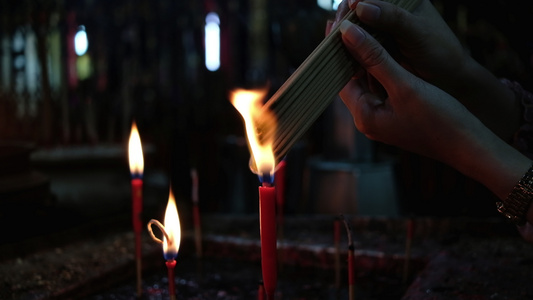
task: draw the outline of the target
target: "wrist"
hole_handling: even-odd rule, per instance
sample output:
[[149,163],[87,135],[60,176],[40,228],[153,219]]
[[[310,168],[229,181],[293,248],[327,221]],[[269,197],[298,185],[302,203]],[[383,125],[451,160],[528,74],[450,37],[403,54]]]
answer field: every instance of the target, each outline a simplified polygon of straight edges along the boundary
[[452,149],[445,153],[443,162],[453,167],[463,174],[481,183],[494,193],[500,199],[505,199],[511,192],[513,188],[531,165],[531,160],[526,156],[501,139],[485,126],[478,120],[470,122],[469,126],[465,126],[462,132],[458,134]]
[[507,197],[501,201],[497,201],[497,207],[499,212],[516,225],[521,226],[525,225],[529,217],[530,218],[531,203],[533,198],[533,166],[531,166],[514,187]]

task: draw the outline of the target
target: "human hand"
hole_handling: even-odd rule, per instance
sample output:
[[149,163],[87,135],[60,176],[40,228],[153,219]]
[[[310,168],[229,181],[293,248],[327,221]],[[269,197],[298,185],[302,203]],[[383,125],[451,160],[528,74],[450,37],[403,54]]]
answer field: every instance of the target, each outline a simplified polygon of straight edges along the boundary
[[471,58],[463,49],[462,45],[436,9],[428,0],[423,0],[413,12],[408,11],[388,2],[376,0],[352,1],[345,0],[341,2],[337,11],[335,20],[331,27],[335,26],[350,9],[355,9],[358,18],[365,26],[391,36],[395,42],[397,53],[391,53],[402,66],[417,76],[455,96],[457,92],[461,90],[462,83],[459,75],[464,73],[470,62]]
[[461,44],[452,31],[429,0],[422,0],[419,6],[410,12],[386,1],[374,0],[357,1],[353,0],[344,0],[339,6],[336,16],[336,21],[327,26],[333,28],[350,9],[355,9],[358,18],[364,25],[390,35],[395,43],[393,56],[397,62],[416,76],[448,93],[464,105],[491,130],[506,141],[510,141],[518,128],[521,114],[520,104],[511,91],[505,86],[490,72],[464,51]]
[[[369,138],[399,147],[443,162],[483,184],[502,200],[507,198],[516,183],[531,165],[531,159],[524,155],[500,138],[477,118],[462,104],[446,92],[412,74],[393,59],[380,43],[362,28],[348,21],[343,21],[340,25],[341,36],[346,47],[367,74],[360,72],[352,78],[339,94],[353,116],[357,128]],[[526,241],[533,241],[532,227],[528,224],[527,229],[519,230]],[[527,221],[533,225],[533,205],[527,213]]]
[[[357,129],[371,139],[389,144],[449,163],[457,155],[456,151],[458,144],[467,143],[467,139],[484,127],[461,103],[442,90],[422,80],[404,68],[392,58],[382,46],[370,34],[360,27],[345,20],[340,27],[344,43],[349,51],[368,74],[351,79],[339,94],[353,116]],[[374,84],[376,80],[379,85]]]

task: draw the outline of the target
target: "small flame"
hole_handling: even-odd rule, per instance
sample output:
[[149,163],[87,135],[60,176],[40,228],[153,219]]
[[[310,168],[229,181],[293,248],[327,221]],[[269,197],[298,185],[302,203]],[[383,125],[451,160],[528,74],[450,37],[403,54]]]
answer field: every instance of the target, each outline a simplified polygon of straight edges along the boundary
[[244,119],[247,137],[248,142],[255,165],[251,168],[257,170],[260,176],[268,174],[273,179],[275,167],[275,156],[272,148],[273,142],[273,137],[261,141],[259,137],[260,131],[258,127],[258,121],[272,128],[276,126],[274,115],[262,109],[262,101],[266,95],[267,89],[263,89],[252,90],[236,89],[231,94],[231,101],[234,106],[239,112]]
[[164,220],[164,227],[166,232],[168,236],[168,241],[166,235],[163,239],[163,250],[165,259],[169,260],[173,259],[177,256],[180,245],[181,237],[181,230],[179,217],[175,200],[172,191],[170,190],[168,203],[166,209]]
[[137,175],[142,175],[144,166],[142,146],[138,130],[135,121],[132,124],[130,136],[129,141],[129,148],[128,152],[129,156],[129,161],[130,173]]

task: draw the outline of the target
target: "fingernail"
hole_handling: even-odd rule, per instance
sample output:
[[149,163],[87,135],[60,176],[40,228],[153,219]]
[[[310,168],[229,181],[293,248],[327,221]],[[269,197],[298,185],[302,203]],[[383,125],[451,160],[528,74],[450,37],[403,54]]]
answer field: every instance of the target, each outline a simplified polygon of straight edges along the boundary
[[357,46],[358,45],[366,38],[364,33],[361,30],[361,29],[349,21],[348,20],[344,20],[340,25],[339,29],[346,40],[348,42],[353,46]]
[[378,6],[365,2],[359,2],[356,7],[356,13],[358,17],[364,20],[371,21],[375,21],[379,19],[381,12],[381,8]]

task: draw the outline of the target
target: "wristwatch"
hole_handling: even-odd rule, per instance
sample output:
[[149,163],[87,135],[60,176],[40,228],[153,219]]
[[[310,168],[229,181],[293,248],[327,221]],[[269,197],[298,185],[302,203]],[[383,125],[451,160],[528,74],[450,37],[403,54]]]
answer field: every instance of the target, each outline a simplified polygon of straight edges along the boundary
[[527,221],[526,218],[529,207],[533,199],[533,166],[531,166],[516,185],[513,188],[511,192],[505,200],[496,202],[497,208],[499,212],[516,225],[521,226],[525,225]]

